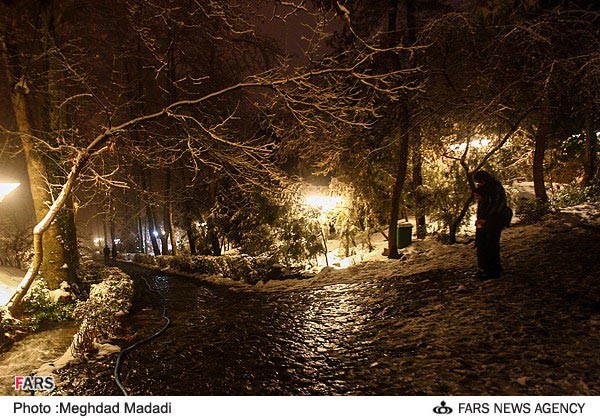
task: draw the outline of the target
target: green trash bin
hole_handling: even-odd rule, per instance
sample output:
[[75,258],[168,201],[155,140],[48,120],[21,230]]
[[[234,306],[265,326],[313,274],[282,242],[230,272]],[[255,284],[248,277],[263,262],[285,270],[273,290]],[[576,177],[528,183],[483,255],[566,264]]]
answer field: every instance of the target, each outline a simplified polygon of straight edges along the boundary
[[400,249],[404,248],[408,246],[412,243],[412,229],[413,227],[411,223],[407,222],[399,222],[397,225],[397,248]]

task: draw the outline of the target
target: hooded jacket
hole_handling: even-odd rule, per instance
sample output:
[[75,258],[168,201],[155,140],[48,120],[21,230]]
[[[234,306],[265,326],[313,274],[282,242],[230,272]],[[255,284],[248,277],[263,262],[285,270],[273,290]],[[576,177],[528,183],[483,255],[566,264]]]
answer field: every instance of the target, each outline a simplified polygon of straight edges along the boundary
[[507,205],[506,193],[500,182],[496,181],[484,184],[473,191],[480,195],[481,199],[478,204],[477,209],[477,220],[486,220],[484,227],[501,229],[504,225],[504,216]]

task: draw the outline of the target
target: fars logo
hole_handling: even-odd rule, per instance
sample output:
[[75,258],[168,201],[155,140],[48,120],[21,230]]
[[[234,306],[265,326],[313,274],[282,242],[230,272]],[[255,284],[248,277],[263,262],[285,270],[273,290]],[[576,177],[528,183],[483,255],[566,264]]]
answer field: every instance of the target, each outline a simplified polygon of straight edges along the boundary
[[15,376],[14,386],[16,390],[31,391],[51,391],[55,389],[55,382],[53,376]]
[[453,410],[451,407],[447,406],[445,401],[442,401],[440,405],[433,408],[433,412],[437,414],[444,414],[442,415],[450,414],[454,411]]

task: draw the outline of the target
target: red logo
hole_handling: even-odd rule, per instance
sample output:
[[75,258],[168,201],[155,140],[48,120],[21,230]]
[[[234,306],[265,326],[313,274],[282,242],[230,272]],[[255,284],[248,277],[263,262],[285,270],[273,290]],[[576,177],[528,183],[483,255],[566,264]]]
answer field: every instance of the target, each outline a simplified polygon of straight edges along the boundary
[[16,390],[31,391],[51,391],[55,389],[55,382],[53,376],[15,376],[14,387]]

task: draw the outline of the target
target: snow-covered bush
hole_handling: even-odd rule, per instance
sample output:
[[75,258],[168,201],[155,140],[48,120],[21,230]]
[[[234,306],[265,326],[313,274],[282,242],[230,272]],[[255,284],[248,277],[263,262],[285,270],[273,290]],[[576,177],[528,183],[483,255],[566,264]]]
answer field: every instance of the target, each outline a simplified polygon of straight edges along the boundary
[[251,284],[255,284],[259,281],[267,278],[275,262],[273,258],[269,256],[232,255],[216,256],[158,256],[154,257],[146,254],[136,254],[132,260],[137,263],[167,268],[184,273],[193,274],[201,274],[214,275],[219,274],[236,281],[242,281]]
[[94,351],[94,342],[114,336],[119,324],[118,318],[127,313],[131,306],[131,300],[134,292],[133,281],[118,268],[107,268],[103,271],[108,275],[103,281],[91,286],[89,297],[86,301],[78,302],[73,312],[73,316],[81,323],[80,328],[71,347],[72,354],[81,356]]
[[163,255],[155,257],[156,262],[160,268],[171,268],[171,265],[173,256],[168,256]]
[[93,284],[101,282],[106,276],[106,269],[105,265],[93,260],[85,260],[79,264],[77,273],[77,277],[81,279],[83,283],[88,284]]
[[526,224],[532,224],[537,222],[541,220],[544,215],[548,214],[551,210],[551,206],[546,203],[542,203],[534,199],[520,199],[517,203],[516,212],[521,223]]
[[[22,309],[24,314],[29,317],[26,322],[29,328],[34,330],[47,323],[67,320],[71,318],[73,307],[72,298],[66,288],[57,289],[56,291],[49,291],[46,282],[42,279],[38,279],[32,285],[23,301]],[[69,295],[65,298],[61,298],[62,295]]]
[[132,261],[139,264],[153,265],[157,264],[156,263],[155,257],[149,254],[141,253],[135,253],[134,255],[133,253]]
[[552,198],[552,204],[557,207],[570,207],[590,202],[598,199],[598,189],[600,189],[600,185],[596,185],[585,187],[574,183],[570,183],[562,187],[555,192]]

